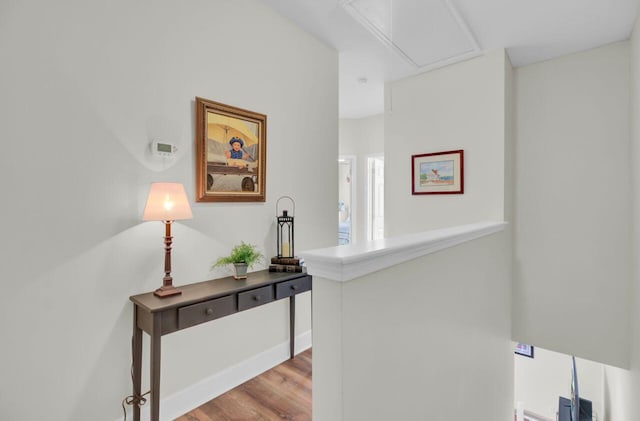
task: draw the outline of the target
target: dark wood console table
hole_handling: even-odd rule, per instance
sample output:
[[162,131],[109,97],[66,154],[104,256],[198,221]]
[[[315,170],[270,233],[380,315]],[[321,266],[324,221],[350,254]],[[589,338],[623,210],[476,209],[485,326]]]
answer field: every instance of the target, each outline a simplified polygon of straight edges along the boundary
[[[312,277],[302,273],[281,273],[264,271],[250,273],[246,280],[236,280],[231,277],[223,278],[187,285],[179,286],[182,294],[164,298],[156,297],[152,292],[129,297],[134,304],[133,323],[133,394],[138,397],[141,393],[142,369],[142,331],[146,332],[150,337],[150,421],[159,421],[160,401],[161,336],[174,332],[284,298],[290,298],[290,358],[294,357],[295,319],[295,295],[312,289]],[[140,421],[140,407],[134,404],[134,421]]]

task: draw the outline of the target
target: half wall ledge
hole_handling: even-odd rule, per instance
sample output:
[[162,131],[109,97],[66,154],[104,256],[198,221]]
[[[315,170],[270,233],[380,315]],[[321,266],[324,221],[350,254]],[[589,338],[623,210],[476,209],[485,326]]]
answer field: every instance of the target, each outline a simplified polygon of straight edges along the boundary
[[476,223],[434,230],[360,243],[306,251],[301,253],[310,274],[316,276],[339,282],[345,282],[410,260],[504,230],[507,224],[503,221],[485,221]]

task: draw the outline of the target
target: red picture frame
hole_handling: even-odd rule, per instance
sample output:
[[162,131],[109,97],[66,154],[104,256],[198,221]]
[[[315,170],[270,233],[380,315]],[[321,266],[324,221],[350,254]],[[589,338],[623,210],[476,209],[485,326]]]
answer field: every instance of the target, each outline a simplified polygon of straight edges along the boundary
[[453,150],[449,151],[412,155],[412,195],[447,194],[464,194],[464,150]]

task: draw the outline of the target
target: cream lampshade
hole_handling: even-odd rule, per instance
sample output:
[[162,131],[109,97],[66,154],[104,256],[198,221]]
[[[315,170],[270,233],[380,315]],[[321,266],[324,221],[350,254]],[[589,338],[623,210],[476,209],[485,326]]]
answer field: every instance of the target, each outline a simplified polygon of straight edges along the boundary
[[150,189],[143,215],[143,221],[168,221],[192,219],[192,213],[184,187],[181,183],[152,183]]
[[172,243],[171,228],[172,221],[179,220],[192,219],[193,215],[185,191],[184,186],[180,183],[152,183],[149,192],[142,219],[145,221],[162,221],[165,225],[165,275],[163,278],[163,286],[154,292],[155,296],[164,297],[179,294],[182,292],[172,285],[171,268],[171,247]]

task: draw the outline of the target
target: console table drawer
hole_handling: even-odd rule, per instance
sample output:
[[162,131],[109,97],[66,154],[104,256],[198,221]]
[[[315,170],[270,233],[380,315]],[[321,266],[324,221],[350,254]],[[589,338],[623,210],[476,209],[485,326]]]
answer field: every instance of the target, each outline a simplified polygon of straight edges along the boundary
[[274,301],[273,285],[269,285],[267,286],[243,292],[238,294],[238,311],[241,311],[264,304],[269,302]]
[[305,276],[305,277],[294,279],[289,281],[281,282],[276,285],[276,299],[280,299],[292,296],[299,293],[311,290],[311,276]]
[[233,295],[227,296],[184,307],[178,309],[178,329],[182,329],[213,320],[231,314],[235,312],[235,300]]

